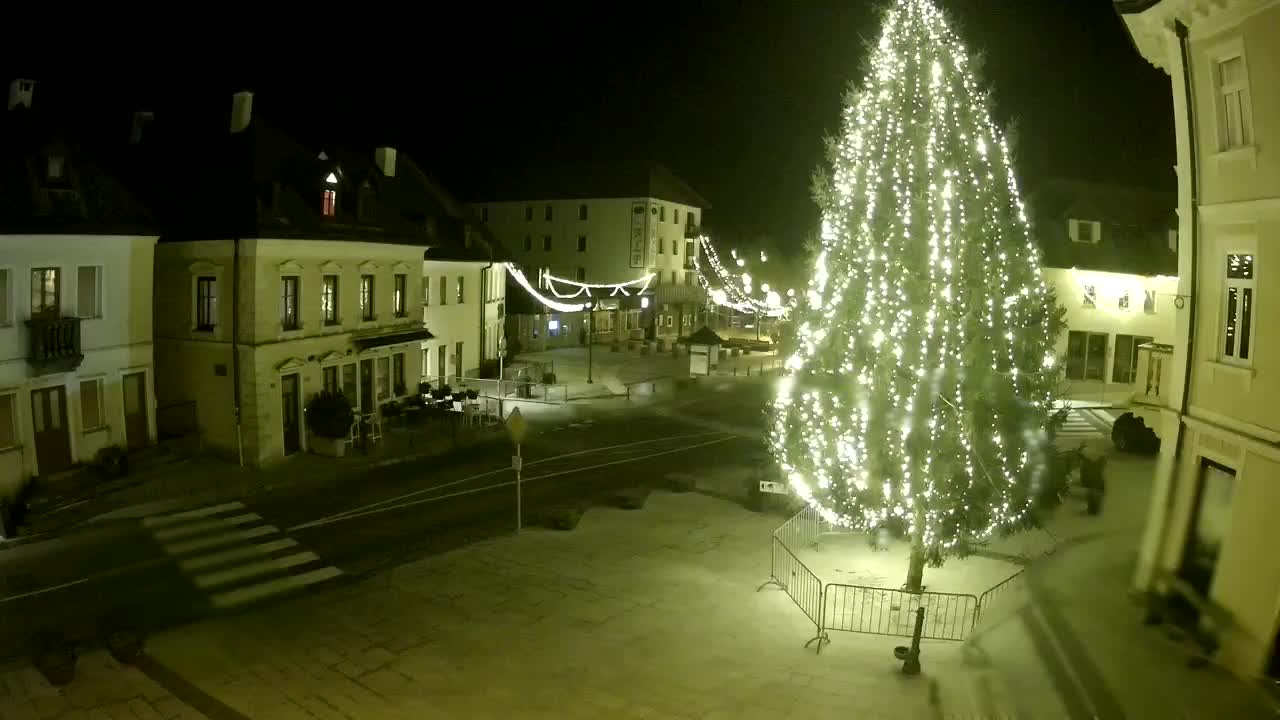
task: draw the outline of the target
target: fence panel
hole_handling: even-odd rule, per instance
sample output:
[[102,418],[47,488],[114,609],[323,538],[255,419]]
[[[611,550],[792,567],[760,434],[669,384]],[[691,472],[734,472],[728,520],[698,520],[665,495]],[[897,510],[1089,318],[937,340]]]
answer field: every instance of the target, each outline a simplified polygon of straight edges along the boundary
[[946,640],[964,640],[972,629],[979,601],[973,595],[931,592],[915,593],[899,590],[829,583],[824,588],[823,629],[860,633],[912,637],[917,607],[925,607],[925,620],[921,638],[925,639]]
[[757,591],[769,585],[775,585],[784,591],[815,625],[815,636],[806,643],[805,648],[816,642],[819,653],[822,642],[827,640],[823,625],[823,587],[820,579],[783,544],[775,534],[771,543],[771,578],[760,586]]
[[978,597],[977,610],[974,620],[975,626],[983,615],[1001,607],[1012,600],[1012,596],[1016,590],[1022,587],[1025,579],[1024,574],[1026,570],[1024,568],[1000,583],[984,592]]
[[815,545],[820,534],[825,531],[827,525],[817,510],[810,506],[806,506],[790,518],[774,532],[774,536],[780,540],[786,547],[798,549]]

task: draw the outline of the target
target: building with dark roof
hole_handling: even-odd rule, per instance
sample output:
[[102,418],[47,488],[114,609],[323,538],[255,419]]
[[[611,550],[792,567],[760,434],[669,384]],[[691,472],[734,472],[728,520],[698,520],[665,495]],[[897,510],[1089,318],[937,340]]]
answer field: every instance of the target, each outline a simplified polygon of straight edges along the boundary
[[644,294],[613,295],[588,323],[585,313],[558,313],[518,287],[509,291],[514,304],[508,331],[526,349],[585,344],[589,333],[594,342],[656,341],[664,345],[694,329],[706,302],[694,272],[697,230],[710,203],[663,165],[622,161],[607,163],[587,163],[499,172],[471,192],[469,205],[532,281],[550,294],[546,274],[570,283],[615,284],[650,278]]
[[1172,343],[1177,293],[1177,243],[1175,197],[1171,194],[1112,184],[1060,179],[1041,182],[1030,190],[1026,202],[1034,239],[1041,249],[1045,280],[1055,289],[1060,304],[1066,309],[1067,330],[1059,341],[1058,352],[1064,359],[1067,394],[1127,399],[1145,388],[1145,378],[1139,377],[1138,348],[1147,343]]
[[357,152],[342,148],[308,148],[252,113],[252,93],[235,94],[228,124],[213,128],[196,117],[152,128],[158,151],[152,193],[164,208],[166,229],[156,252],[156,322],[157,395],[162,403],[195,403],[206,444],[256,466],[308,448],[310,441],[303,419],[303,407],[318,391],[342,392],[361,416],[377,419],[384,404],[415,395],[422,380],[456,381],[475,376],[486,358],[495,358],[501,331],[505,252],[478,221],[409,157],[388,146]]
[[58,117],[46,112],[35,80],[19,79],[10,84],[7,110],[0,117],[0,455],[0,500],[11,499],[31,476],[44,479],[77,463],[91,462],[105,446],[139,447],[156,441],[153,389],[151,298],[153,253],[158,233],[153,216],[137,194]]

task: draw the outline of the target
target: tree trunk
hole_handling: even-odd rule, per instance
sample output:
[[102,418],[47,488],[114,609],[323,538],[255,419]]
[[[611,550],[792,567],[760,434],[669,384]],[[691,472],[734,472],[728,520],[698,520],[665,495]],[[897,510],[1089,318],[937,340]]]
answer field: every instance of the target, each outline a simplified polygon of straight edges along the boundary
[[906,582],[903,589],[909,592],[913,592],[917,593],[923,591],[923,574],[925,563],[925,554],[923,549],[917,541],[913,537],[913,542]]

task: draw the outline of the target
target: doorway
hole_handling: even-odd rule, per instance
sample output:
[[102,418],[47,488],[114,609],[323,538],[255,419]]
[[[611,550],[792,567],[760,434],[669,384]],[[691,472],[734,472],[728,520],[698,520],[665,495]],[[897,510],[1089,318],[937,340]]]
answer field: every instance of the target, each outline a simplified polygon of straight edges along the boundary
[[443,387],[446,383],[447,369],[446,371],[447,353],[447,345],[441,344],[437,350],[437,371],[438,375],[437,382],[437,387]]
[[372,413],[375,407],[374,398],[374,367],[372,359],[364,359],[360,361],[360,402],[361,412],[367,414]]
[[1232,498],[1236,471],[1207,459],[1202,459],[1196,499],[1188,537],[1184,548],[1182,561],[1178,575],[1203,598],[1208,598],[1221,546],[1231,522]]
[[66,408],[65,387],[56,386],[31,391],[32,418],[38,469],[40,475],[45,476],[65,470],[72,464],[69,433],[66,420]]
[[145,373],[139,372],[124,375],[122,386],[124,397],[124,406],[126,445],[131,450],[145,446],[149,439],[146,396]]
[[300,448],[300,409],[299,376],[296,372],[281,376],[282,430],[284,452],[286,456],[296,453]]
[[1135,382],[1137,374],[1138,356],[1137,348],[1144,344],[1152,342],[1153,338],[1146,336],[1136,336],[1119,333],[1116,337],[1112,377],[1114,383],[1129,384]]

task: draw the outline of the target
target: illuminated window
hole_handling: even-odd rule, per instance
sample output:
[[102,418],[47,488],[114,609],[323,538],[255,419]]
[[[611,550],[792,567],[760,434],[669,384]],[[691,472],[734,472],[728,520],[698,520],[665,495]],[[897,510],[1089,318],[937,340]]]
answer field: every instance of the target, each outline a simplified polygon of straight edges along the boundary
[[324,189],[322,196],[322,216],[330,218],[335,217],[336,207],[336,191],[331,189]]
[[1223,310],[1223,360],[1245,365],[1250,362],[1252,338],[1252,320],[1254,316],[1254,257],[1250,254],[1228,254],[1227,258]]
[[463,304],[465,300],[464,284],[465,276],[458,276],[455,290],[456,294],[456,300],[457,304]]
[[65,161],[63,156],[59,155],[51,155],[47,157],[46,179],[52,181],[58,181],[64,178]]
[[281,303],[280,307],[282,328],[286,330],[297,330],[300,326],[298,312],[298,298],[299,278],[295,276],[286,276],[281,278]]
[[1118,309],[1121,311],[1128,311],[1130,308],[1130,297],[1129,292],[1126,290],[1119,295],[1118,302]]
[[1101,238],[1101,222],[1073,219],[1069,221],[1069,233],[1070,237],[1073,242],[1088,244],[1095,244],[1099,242]]
[[407,276],[404,274],[396,274],[393,279],[393,311],[397,317],[405,317],[407,313]]
[[34,268],[31,272],[31,315],[52,314],[60,312],[60,268]]
[[374,277],[372,274],[361,275],[359,300],[362,320],[367,321],[371,321],[375,319],[374,293],[375,288]]
[[1096,307],[1096,287],[1092,284],[1087,284],[1083,286],[1082,299],[1082,305],[1086,308],[1092,308]]
[[338,323],[338,275],[324,275],[322,279],[322,312],[323,322],[327,325],[334,325]]

